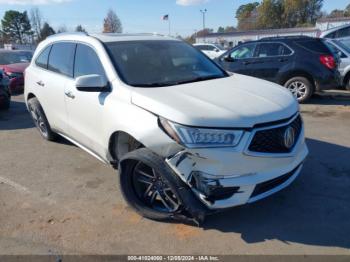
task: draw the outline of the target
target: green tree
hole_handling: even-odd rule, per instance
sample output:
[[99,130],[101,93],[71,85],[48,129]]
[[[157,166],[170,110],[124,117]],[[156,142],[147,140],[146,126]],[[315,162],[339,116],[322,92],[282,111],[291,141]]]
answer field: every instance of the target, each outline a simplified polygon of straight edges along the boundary
[[280,0],[265,0],[257,7],[258,15],[257,28],[268,29],[275,28],[279,28],[283,25],[282,21],[283,7],[283,2]]
[[75,29],[76,32],[85,32],[86,33],[87,32],[85,28],[81,25],[78,25]]
[[225,33],[229,33],[237,31],[235,27],[231,26],[226,26],[224,30]]
[[224,33],[225,32],[225,28],[221,26],[220,26],[217,31],[217,33]]
[[249,3],[244,5],[242,5],[237,9],[236,13],[236,17],[238,21],[238,29],[241,30],[249,30],[254,29],[256,28],[257,18],[257,8],[259,5],[258,1],[253,3]]
[[8,10],[10,11],[6,11],[4,16],[1,22],[2,26],[2,32],[4,37],[9,40],[21,44],[26,43],[30,41],[33,34],[33,33],[31,29],[31,25],[26,11],[22,12],[17,11],[13,10]]
[[41,41],[47,38],[47,37],[56,33],[52,27],[46,22],[45,22],[40,32],[40,39],[37,40]]

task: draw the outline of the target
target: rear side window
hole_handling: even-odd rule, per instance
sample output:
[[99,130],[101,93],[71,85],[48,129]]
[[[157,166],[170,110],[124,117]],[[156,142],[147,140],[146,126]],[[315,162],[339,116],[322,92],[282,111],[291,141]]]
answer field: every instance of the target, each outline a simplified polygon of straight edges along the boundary
[[102,65],[95,51],[90,47],[85,45],[79,44],[77,46],[75,60],[74,72],[74,76],[75,78],[80,76],[93,74],[97,74],[105,77],[105,73]]
[[48,63],[48,59],[50,52],[52,46],[51,45],[47,47],[41,52],[41,53],[38,57],[35,62],[36,65],[42,68],[47,69]]
[[318,40],[314,39],[316,40],[307,40],[297,41],[296,44],[303,48],[308,50],[312,52],[319,53],[327,53],[327,54],[331,53],[331,52],[324,42],[322,40]]
[[66,76],[73,77],[73,67],[74,55],[76,44],[72,43],[58,43],[53,45],[50,53],[48,65],[48,70],[62,74]]
[[280,43],[261,43],[263,44],[259,44],[256,56],[261,58],[266,57],[282,56],[286,55],[290,55],[292,52],[291,50],[284,45]]

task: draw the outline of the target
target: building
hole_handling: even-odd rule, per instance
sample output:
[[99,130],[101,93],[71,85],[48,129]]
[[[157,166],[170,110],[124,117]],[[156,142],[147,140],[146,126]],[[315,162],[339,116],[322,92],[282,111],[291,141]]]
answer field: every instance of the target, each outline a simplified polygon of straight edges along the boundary
[[215,43],[223,45],[225,47],[231,47],[243,42],[257,40],[267,37],[283,36],[300,35],[314,37],[320,37],[321,32],[332,28],[348,24],[350,25],[350,17],[342,17],[338,18],[323,18],[318,20],[315,27],[292,28],[274,29],[258,30],[244,31],[239,31],[228,33],[214,33],[201,37],[196,37],[196,43]]

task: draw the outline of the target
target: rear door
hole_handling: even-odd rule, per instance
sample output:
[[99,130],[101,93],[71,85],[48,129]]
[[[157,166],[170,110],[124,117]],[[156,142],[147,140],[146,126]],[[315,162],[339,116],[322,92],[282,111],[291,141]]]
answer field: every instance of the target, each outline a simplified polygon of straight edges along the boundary
[[226,56],[221,58],[219,62],[224,68],[224,69],[228,71],[246,75],[251,75],[253,74],[252,69],[252,64],[255,62],[254,55],[256,47],[256,43],[250,43],[248,44],[244,44],[237,47],[230,51]]
[[267,42],[263,42],[258,44],[255,54],[255,59],[251,66],[252,76],[270,81],[277,82],[278,74],[282,68],[286,66],[288,63],[292,62],[292,57],[293,51],[283,43]]

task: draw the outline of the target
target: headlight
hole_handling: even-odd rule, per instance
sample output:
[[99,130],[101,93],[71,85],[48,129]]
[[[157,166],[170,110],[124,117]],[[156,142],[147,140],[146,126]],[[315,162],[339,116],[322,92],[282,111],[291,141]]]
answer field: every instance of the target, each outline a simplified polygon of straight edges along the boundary
[[194,148],[217,147],[234,147],[238,145],[242,136],[244,132],[241,130],[231,130],[199,128],[189,127],[174,123],[160,117],[160,123],[163,128],[169,136],[179,143],[189,148]]

